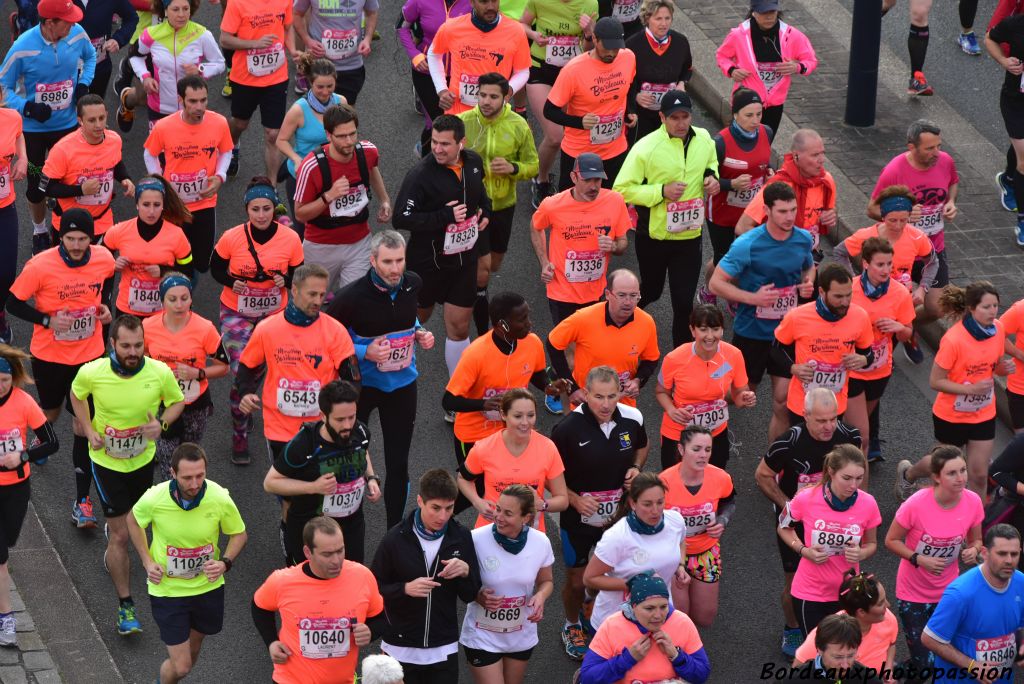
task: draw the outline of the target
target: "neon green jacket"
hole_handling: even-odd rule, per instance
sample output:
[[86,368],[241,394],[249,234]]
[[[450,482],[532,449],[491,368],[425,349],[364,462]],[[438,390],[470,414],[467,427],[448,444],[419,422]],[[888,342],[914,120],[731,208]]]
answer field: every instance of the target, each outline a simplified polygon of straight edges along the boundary
[[[459,114],[466,127],[466,144],[483,158],[485,171],[484,185],[492,204],[492,210],[500,210],[516,205],[516,182],[536,177],[539,169],[539,163],[532,131],[524,118],[513,112],[510,104],[505,104],[503,110],[492,120],[486,119],[477,107]],[[491,160],[500,157],[518,166],[518,172],[510,175],[494,176],[489,171]]]
[[652,239],[667,240],[701,239],[700,229],[670,234],[667,229],[666,200],[663,195],[663,185],[679,181],[686,183],[687,187],[679,202],[703,197],[705,172],[709,170],[718,175],[717,155],[713,139],[705,129],[693,126],[685,146],[682,139],[669,137],[664,124],[655,131],[639,140],[629,152],[615,180],[613,189],[621,193],[627,203],[650,208],[649,233]]

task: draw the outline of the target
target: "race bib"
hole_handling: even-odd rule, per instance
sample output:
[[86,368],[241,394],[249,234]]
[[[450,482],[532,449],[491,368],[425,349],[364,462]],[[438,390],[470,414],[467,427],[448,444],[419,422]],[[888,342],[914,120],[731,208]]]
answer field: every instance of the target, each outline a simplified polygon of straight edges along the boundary
[[453,255],[468,251],[474,247],[478,238],[478,217],[474,214],[461,222],[450,224],[446,227],[443,248],[443,255]]
[[727,402],[723,400],[714,400],[693,405],[689,407],[692,417],[690,424],[693,424],[707,429],[713,432],[723,425],[727,423],[729,415]]
[[983,663],[990,667],[1011,667],[1017,654],[1017,647],[1014,633],[1003,636],[985,639],[977,639],[975,647],[976,652],[975,659],[979,665]]
[[[820,546],[830,556],[843,554],[846,547],[849,543],[859,547],[861,541],[860,527],[856,525],[842,526],[831,523],[827,524],[819,520],[811,534],[811,546]],[[816,529],[819,524],[823,525],[825,529]]]
[[890,358],[891,342],[890,337],[887,335],[881,339],[874,341],[871,346],[873,354],[873,360],[871,364],[864,368],[862,372],[873,371],[884,367]]
[[589,496],[595,499],[598,505],[597,510],[594,514],[581,516],[581,521],[587,525],[600,528],[605,526],[611,519],[622,496],[622,488],[617,489],[594,492],[582,492],[580,496]]
[[508,633],[522,630],[527,617],[526,596],[517,597],[503,597],[500,607],[494,610],[489,610],[481,606],[477,616],[476,625],[479,629],[497,633]]
[[159,289],[159,281],[132,277],[130,281],[128,294],[129,306],[132,311],[144,313],[154,313],[163,309]]
[[319,415],[318,397],[322,385],[318,380],[306,381],[281,378],[277,390],[277,408],[284,416],[300,418],[312,418]]
[[351,634],[355,621],[348,618],[303,618],[298,621],[300,652],[303,657],[311,659],[339,658],[347,655],[351,647]]
[[821,482],[822,478],[822,472],[809,474],[805,473],[801,473],[797,475],[797,482],[799,487],[812,486]]
[[640,0],[617,0],[613,3],[612,12],[612,16],[619,20],[622,24],[633,21],[639,18],[640,14]]
[[378,370],[385,372],[395,372],[410,367],[413,357],[415,334],[415,329],[411,329],[384,338],[381,342],[381,347],[389,354],[385,360],[377,363]]
[[708,502],[700,505],[682,508],[675,508],[683,518],[686,524],[686,536],[691,537],[705,533],[707,528],[715,524],[716,518],[716,514],[712,503]]
[[94,179],[99,182],[99,188],[96,193],[82,196],[77,198],[77,202],[84,206],[104,206],[110,203],[112,195],[114,179],[112,170],[107,170],[77,177],[76,184],[81,185],[87,180]]
[[991,389],[988,393],[982,394],[975,394],[957,395],[954,404],[954,410],[960,412],[971,413],[980,411],[991,404],[994,396]]
[[464,74],[460,74],[459,85],[459,97],[461,102],[466,106],[473,107],[478,104],[479,88],[479,75]]
[[353,481],[342,483],[337,483],[333,494],[325,495],[323,499],[322,510],[324,515],[334,518],[346,518],[357,512],[361,506],[366,487],[365,478],[361,477]]
[[[485,388],[482,399],[485,401],[493,397],[502,395],[511,388]],[[493,411],[482,411],[483,416],[486,421],[501,421],[500,411],[495,410]]]
[[622,132],[623,122],[623,112],[618,112],[614,114],[604,115],[598,115],[598,122],[594,127],[590,129],[590,143],[595,145],[611,143],[617,140],[620,136]]
[[71,104],[74,88],[74,82],[70,79],[52,83],[36,83],[35,103],[48,104],[52,110],[57,111],[68,108]]
[[187,204],[198,202],[202,199],[200,193],[206,188],[207,178],[207,173],[206,169],[201,169],[197,171],[186,173],[169,173],[169,179],[176,192],[182,201]]
[[17,427],[4,430],[0,430],[0,455],[16,453],[20,453],[24,451],[24,436],[20,428]]
[[365,185],[360,184],[354,187],[350,187],[347,193],[337,198],[330,203],[329,208],[329,212],[330,216],[335,218],[342,217],[355,217],[368,205],[369,199]]
[[343,30],[334,30],[328,29],[323,31],[321,42],[324,48],[327,59],[334,61],[341,60],[356,54],[359,38],[359,29]]
[[0,199],[6,198],[11,195],[12,184],[10,164],[5,161],[3,166],[0,170]]
[[105,35],[100,37],[89,39],[94,48],[96,56],[96,61],[97,65],[107,58],[107,54],[103,47],[103,46],[107,39]]
[[670,84],[641,82],[640,92],[654,96],[654,101],[652,105],[645,108],[655,111],[660,111],[661,102],[665,94],[671,89],[672,85]]
[[238,296],[238,312],[244,316],[259,317],[268,315],[277,311],[282,307],[283,299],[282,289],[276,286],[268,288],[255,288],[246,286]]
[[666,202],[666,230],[670,233],[678,233],[694,231],[698,231],[702,228],[704,221],[704,198],[696,198],[686,201]]
[[757,69],[758,76],[762,81],[767,92],[773,90],[781,81],[783,77],[777,70],[781,62],[757,62]]
[[114,428],[108,425],[104,430],[103,436],[104,442],[104,450],[109,457],[120,459],[129,459],[137,456],[144,452],[148,445],[148,441],[143,434],[141,426],[122,430]]
[[900,270],[898,274],[894,272],[893,277],[905,287],[906,287],[909,292],[913,293],[912,273],[908,270]]
[[212,543],[202,547],[192,548],[181,548],[168,545],[166,549],[166,576],[183,579],[193,579],[201,573],[204,565],[207,561],[213,560],[214,548]]
[[786,314],[790,310],[796,307],[798,302],[797,289],[797,285],[774,289],[777,295],[775,302],[768,306],[757,306],[755,312],[755,317],[760,319],[769,320],[781,320]]
[[565,65],[574,58],[580,54],[580,42],[578,36],[567,36],[559,35],[557,36],[549,36],[548,41],[545,47],[545,62],[553,66],[560,67]]
[[828,389],[838,395],[846,388],[847,370],[840,364],[834,364],[812,360],[807,363],[813,364],[813,374],[811,382],[804,384],[805,388],[805,392],[818,387],[823,387]]
[[191,404],[200,396],[200,381],[198,378],[190,379],[181,379],[177,379],[177,383],[184,396],[184,400],[186,404]]
[[250,74],[257,77],[268,76],[275,73],[284,63],[284,59],[285,55],[282,43],[278,42],[266,48],[253,48],[246,51],[247,68]]
[[68,342],[79,341],[90,338],[94,335],[96,327],[96,319],[97,307],[93,307],[71,310],[67,312],[72,318],[71,326],[67,331],[63,332],[53,331],[53,336],[55,340]]
[[582,251],[570,250],[566,252],[565,265],[565,276],[568,282],[575,283],[599,281],[605,272],[607,253],[599,250]]
[[939,233],[944,230],[944,221],[942,213],[943,205],[935,205],[931,206],[924,206],[921,210],[921,217],[915,226],[926,235],[931,236]]
[[733,189],[728,192],[726,199],[726,204],[733,207],[742,208],[747,207],[763,186],[765,178],[761,177],[753,181],[749,187],[745,190],[737,190]]
[[923,556],[950,560],[954,562],[958,559],[963,543],[963,536],[947,538],[936,538],[927,534],[923,534],[915,547],[915,552]]

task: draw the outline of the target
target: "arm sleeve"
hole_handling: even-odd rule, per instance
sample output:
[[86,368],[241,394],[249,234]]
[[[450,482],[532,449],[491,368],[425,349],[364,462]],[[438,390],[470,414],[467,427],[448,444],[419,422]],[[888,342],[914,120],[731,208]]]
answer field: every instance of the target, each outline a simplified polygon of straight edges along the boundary
[[267,647],[276,640],[278,637],[275,612],[261,608],[257,605],[254,598],[251,604],[251,613],[254,625]]
[[446,390],[442,398],[442,408],[447,411],[464,412],[483,411],[485,402],[481,399],[472,399],[456,395],[451,392]]
[[439,93],[449,88],[445,78],[445,71],[442,56],[433,51],[433,43],[427,52],[427,59],[429,70],[436,92]]
[[549,100],[546,100],[544,106],[543,111],[544,117],[553,123],[567,127],[583,130],[583,117],[570,115]]
[[45,314],[29,304],[25,301],[20,299],[13,294],[8,297],[6,306],[6,310],[14,316],[21,319],[34,324],[42,325]]
[[514,72],[509,80],[510,87],[513,93],[518,93],[526,84],[529,76],[530,70],[528,67]]
[[223,179],[227,177],[227,172],[231,162],[232,156],[232,151],[222,152],[219,152],[215,173]]
[[39,188],[46,196],[56,198],[75,198],[83,195],[82,189],[80,185],[70,185],[42,175],[39,181]]
[[731,518],[734,514],[737,508],[735,499],[736,495],[735,490],[724,498],[720,500],[718,510],[715,518],[724,525],[728,525]]
[[709,660],[704,648],[700,648],[692,653],[687,653],[679,647],[679,655],[672,663],[674,671],[684,680],[693,684],[704,684],[709,677],[711,669]]
[[57,436],[51,424],[44,417],[44,422],[37,427],[33,427],[33,431],[40,442],[29,447],[26,452],[26,460],[33,463],[47,458],[52,455],[56,454],[59,449],[59,444]]
[[211,256],[210,267],[210,272],[215,281],[227,288],[233,287],[234,280],[229,275],[229,266],[228,261],[218,253],[215,250]]
[[1024,437],[1019,436],[1011,441],[998,457],[992,463],[989,470],[989,475],[1012,494],[1016,494],[1017,485],[1021,480],[1018,474],[1024,470]]
[[143,154],[144,162],[148,173],[153,174],[162,174],[162,169],[158,156],[150,153],[148,149],[144,149]]
[[920,281],[926,288],[930,288],[933,282],[940,266],[940,262],[936,252],[933,249],[922,269]]

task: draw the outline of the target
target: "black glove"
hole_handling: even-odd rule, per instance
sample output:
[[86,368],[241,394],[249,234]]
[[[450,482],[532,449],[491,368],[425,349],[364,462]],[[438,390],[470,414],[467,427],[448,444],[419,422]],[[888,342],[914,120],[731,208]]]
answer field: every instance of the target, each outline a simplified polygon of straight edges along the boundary
[[51,117],[52,109],[50,105],[43,103],[39,103],[28,101],[23,108],[24,115],[41,123],[45,122]]
[[73,95],[73,100],[76,104],[80,98],[85,95],[89,93],[90,87],[87,85],[80,83],[78,83],[75,88]]

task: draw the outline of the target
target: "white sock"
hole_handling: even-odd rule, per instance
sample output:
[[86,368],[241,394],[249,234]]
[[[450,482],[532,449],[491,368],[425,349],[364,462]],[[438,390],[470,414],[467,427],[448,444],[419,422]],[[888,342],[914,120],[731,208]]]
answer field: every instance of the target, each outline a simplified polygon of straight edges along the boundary
[[45,218],[44,221],[39,223],[33,222],[33,234],[35,235],[48,233],[48,229],[46,225]]
[[571,622],[567,620],[566,619],[564,627],[567,628],[573,626],[581,627],[581,624],[578,622]]
[[449,376],[453,375],[458,362],[466,348],[471,344],[468,338],[459,342],[446,337],[445,346],[445,358]]

